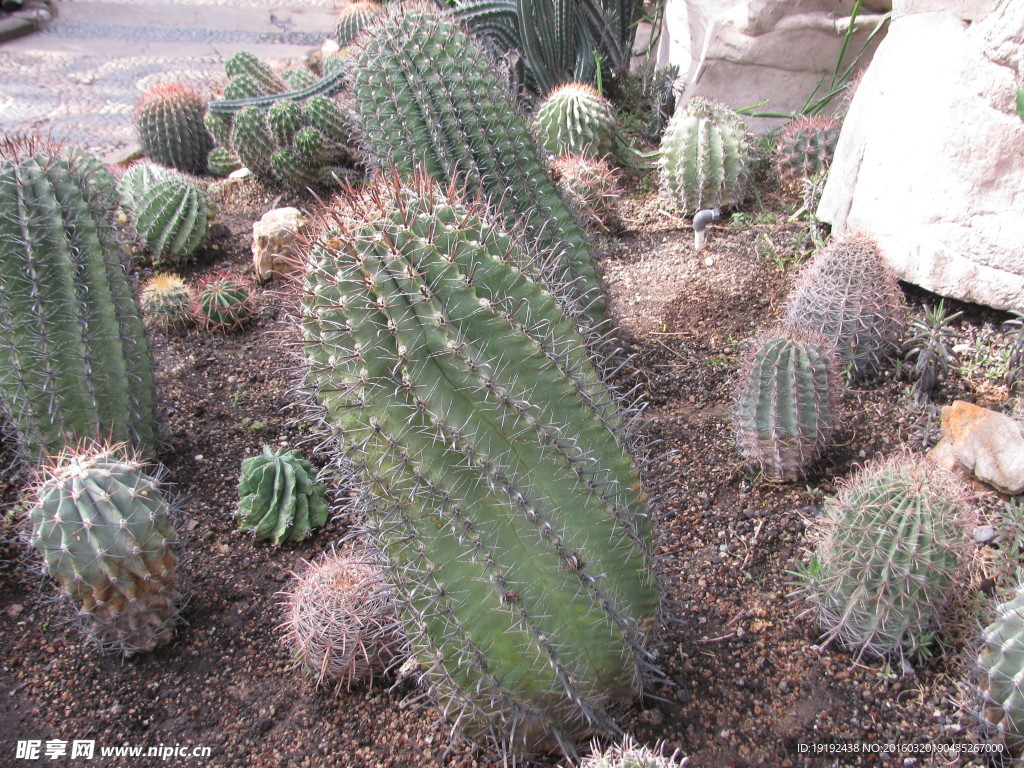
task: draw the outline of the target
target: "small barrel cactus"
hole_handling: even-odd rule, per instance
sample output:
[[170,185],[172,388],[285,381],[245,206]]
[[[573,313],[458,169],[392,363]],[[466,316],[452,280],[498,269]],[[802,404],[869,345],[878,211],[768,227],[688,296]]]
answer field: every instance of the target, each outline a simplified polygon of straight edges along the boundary
[[176,532],[172,522],[172,510],[155,477],[145,471],[145,466],[119,448],[97,447],[84,452],[64,452],[53,467],[42,473],[30,513],[32,546],[44,557],[44,572],[58,582],[65,596],[72,600],[91,625],[92,635],[101,645],[127,655],[152,649],[171,641],[183,596],[177,578]]
[[315,677],[317,686],[329,682],[348,687],[386,673],[408,654],[407,643],[399,622],[395,599],[380,567],[368,555],[331,551],[320,557],[295,576],[291,592],[285,594],[286,618],[284,624],[286,640],[299,664]]
[[311,465],[295,450],[273,450],[265,445],[261,455],[247,458],[242,463],[238,491],[240,499],[237,514],[238,525],[245,530],[253,532],[257,540],[269,540],[278,545],[288,541],[299,541],[307,537],[312,530],[325,524],[328,516],[324,487],[315,481]]
[[247,51],[238,51],[225,62],[225,72],[232,82],[237,78],[244,77],[254,84],[257,91],[256,95],[267,95],[284,93],[290,90],[287,83],[272,67],[255,55]]
[[149,162],[140,162],[133,165],[123,172],[117,185],[117,194],[122,208],[132,216],[144,192],[159,183],[173,177],[177,176],[174,171]]
[[383,11],[383,6],[379,3],[372,0],[356,0],[340,8],[336,26],[336,36],[338,45],[342,48],[352,43],[363,29],[378,15]]
[[688,760],[679,756],[678,750],[667,756],[664,753],[664,744],[656,745],[654,749],[638,744],[630,737],[626,735],[621,742],[602,750],[596,742],[592,746],[591,754],[580,761],[579,768],[683,768],[688,764]]
[[793,121],[780,133],[774,154],[774,167],[783,187],[793,194],[800,194],[803,189],[803,180],[811,178],[827,170],[831,162],[839,136],[841,125],[837,120],[818,117],[805,117]]
[[153,276],[143,287],[140,296],[144,323],[149,327],[161,330],[167,330],[187,325],[192,319],[192,305],[194,298],[194,291],[179,275],[171,273],[164,273]]
[[231,151],[221,147],[217,147],[211,151],[208,160],[209,173],[214,176],[223,178],[228,176],[235,171],[241,168],[242,164],[238,157]]
[[805,332],[783,329],[764,332],[755,339],[741,369],[735,395],[735,426],[737,447],[746,460],[758,466],[769,480],[784,481],[799,479],[826,448],[837,423],[839,376],[827,341]]
[[961,587],[968,534],[966,519],[967,489],[957,477],[923,458],[900,455],[866,464],[835,496],[827,499],[815,532],[816,548],[809,565],[801,570],[802,594],[824,632],[825,645],[837,640],[859,653],[882,657],[912,653],[927,645],[934,632],[941,629],[951,599]]
[[213,215],[213,208],[205,190],[201,185],[180,174],[175,173],[142,188],[129,213],[134,222],[135,227],[147,250],[152,256],[154,265],[181,264],[191,259],[205,241],[209,223]]
[[581,83],[565,83],[552,90],[540,104],[531,124],[531,129],[539,144],[548,153],[555,156],[573,154],[602,158],[614,153],[618,126],[614,108],[592,85]]
[[750,187],[751,150],[747,128],[736,112],[712,101],[694,98],[672,116],[663,135],[659,152],[660,183],[664,194],[686,215],[692,215],[699,210],[709,208],[727,209],[739,206],[747,197]]
[[140,144],[145,155],[160,164],[186,172],[199,174],[206,172],[208,155],[215,144],[204,123],[207,102],[193,87],[180,83],[167,83],[156,86],[144,93],[137,104],[135,118]]
[[1003,746],[1007,757],[1017,761],[1024,757],[1024,587],[1018,587],[1016,595],[997,607],[995,619],[984,629],[982,647],[979,657],[979,665],[982,672],[982,716],[990,728],[993,741]]
[[220,275],[207,280],[199,287],[195,310],[198,321],[208,330],[219,332],[228,332],[241,328],[249,318],[252,313],[253,298],[250,290],[243,282],[226,275]]
[[788,298],[785,323],[820,334],[835,348],[838,365],[855,379],[862,380],[877,376],[890,358],[898,352],[904,329],[905,303],[895,275],[885,262],[876,243],[865,234],[849,233],[832,241],[804,266]]
[[556,185],[583,223],[603,232],[614,232],[621,229],[622,223],[619,214],[619,200],[615,172],[606,161],[582,155],[569,155],[553,158],[550,167]]

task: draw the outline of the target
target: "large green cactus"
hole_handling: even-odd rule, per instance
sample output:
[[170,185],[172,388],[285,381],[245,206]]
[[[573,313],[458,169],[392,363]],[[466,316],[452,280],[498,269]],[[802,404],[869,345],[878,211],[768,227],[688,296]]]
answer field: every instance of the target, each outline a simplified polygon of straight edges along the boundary
[[30,512],[32,527],[31,544],[44,557],[44,569],[89,620],[93,635],[102,645],[127,654],[153,649],[171,640],[182,597],[177,576],[176,537],[169,506],[157,479],[144,471],[144,465],[118,448],[97,447],[82,453],[65,453],[45,477],[35,492],[36,500]]
[[622,433],[621,416],[587,356],[580,336],[551,295],[510,264],[522,260],[512,239],[485,221],[483,209],[451,201],[419,180],[415,189],[380,184],[352,203],[356,218],[322,237],[309,256],[301,323],[312,384],[330,429],[362,472],[367,487],[369,536],[381,549],[399,592],[405,624],[434,689],[469,734],[488,737],[502,748],[525,752],[552,745],[567,749],[588,732],[613,730],[608,708],[638,693],[648,663],[641,644],[658,611],[659,598],[647,560],[649,525],[639,476]]
[[450,19],[419,7],[391,9],[364,31],[352,78],[353,104],[373,163],[381,171],[394,167],[406,179],[422,168],[440,183],[465,185],[469,195],[482,194],[497,206],[507,228],[523,228],[545,258],[556,262],[557,280],[568,286],[568,296],[595,327],[606,329],[605,301],[590,244],[546,175],[527,128],[515,110],[513,99],[497,80],[492,63],[478,44]]
[[106,177],[96,185],[86,167],[54,147],[32,142],[0,142],[0,398],[17,429],[20,444],[33,461],[77,438],[102,438],[129,442],[147,454],[155,449],[156,435],[152,366],[141,319],[122,258],[123,252],[113,225],[114,203]]
[[315,481],[311,465],[295,450],[274,450],[264,445],[261,455],[247,458],[242,463],[238,491],[240,499],[236,517],[240,527],[253,533],[257,540],[268,539],[279,545],[287,541],[299,541],[307,537],[312,530],[325,524],[328,516],[324,487]]
[[191,173],[205,173],[207,166],[207,158],[213,146],[213,140],[204,123],[206,101],[194,88],[182,83],[167,83],[153,87],[140,98],[136,108],[136,124],[141,146],[146,156],[163,165]]
[[982,717],[991,727],[993,739],[1006,750],[1006,755],[1016,761],[1024,755],[1024,588],[1019,587],[1016,596],[996,608],[996,616],[983,632],[979,664],[984,676],[982,680]]

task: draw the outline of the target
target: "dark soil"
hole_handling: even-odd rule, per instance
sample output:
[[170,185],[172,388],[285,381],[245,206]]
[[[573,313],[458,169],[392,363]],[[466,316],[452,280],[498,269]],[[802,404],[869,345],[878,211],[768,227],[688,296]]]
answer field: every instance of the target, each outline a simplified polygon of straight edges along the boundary
[[[923,753],[942,744],[974,744],[974,714],[961,708],[974,628],[945,635],[942,652],[905,670],[881,661],[859,661],[841,649],[817,649],[818,629],[790,599],[792,571],[805,555],[805,529],[823,498],[859,461],[896,451],[911,438],[915,425],[901,382],[890,379],[844,392],[845,417],[837,444],[804,483],[769,484],[743,466],[733,446],[730,423],[730,387],[745,341],[758,327],[775,321],[796,270],[780,268],[757,253],[765,228],[713,224],[705,250],[695,252],[691,230],[658,210],[658,200],[636,193],[626,209],[629,227],[606,259],[606,275],[625,344],[649,402],[645,432],[673,454],[650,477],[651,492],[665,495],[657,509],[658,550],[670,600],[667,619],[654,641],[657,657],[672,684],[659,686],[620,717],[624,729],[646,744],[663,741],[702,768],[734,766],[983,765],[982,761]],[[184,569],[192,594],[176,639],[169,647],[124,661],[90,647],[16,537],[20,516],[15,501],[25,478],[7,474],[2,489],[7,522],[0,554],[0,629],[4,650],[0,671],[0,765],[33,765],[15,758],[16,740],[96,740],[97,758],[45,760],[50,765],[274,767],[287,766],[487,766],[500,764],[500,757],[454,737],[449,723],[436,711],[406,703],[410,684],[388,681],[350,692],[316,691],[309,677],[293,666],[282,640],[280,596],[292,572],[340,539],[346,528],[345,488],[335,488],[338,518],[301,544],[274,548],[239,532],[233,521],[239,463],[266,444],[300,447],[317,466],[327,464],[290,390],[299,380],[280,341],[287,337],[286,300],[261,288],[258,316],[241,332],[215,336],[196,329],[153,336],[168,444],[161,456],[179,499],[186,538]],[[227,229],[184,274],[190,281],[224,269],[251,279],[251,224],[267,210],[288,203],[249,181],[222,188],[218,210]],[[99,748],[123,746],[209,747],[210,757],[98,757]],[[815,755],[813,745],[826,743],[875,752]],[[775,223],[768,234],[783,243],[801,224]]]

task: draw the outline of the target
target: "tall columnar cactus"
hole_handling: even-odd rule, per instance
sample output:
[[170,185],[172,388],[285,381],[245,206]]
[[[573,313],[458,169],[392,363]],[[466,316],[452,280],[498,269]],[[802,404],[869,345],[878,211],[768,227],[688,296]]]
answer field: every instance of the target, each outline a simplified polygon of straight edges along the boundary
[[124,188],[121,192],[122,202],[146,248],[152,255],[154,265],[179,264],[188,261],[203,244],[213,212],[212,205],[203,186],[176,172],[153,175],[143,173],[127,174],[122,180]]
[[238,491],[240,499],[236,517],[240,527],[253,533],[257,540],[269,540],[278,545],[288,541],[299,541],[307,537],[311,531],[327,522],[328,515],[324,486],[316,482],[311,465],[295,450],[274,450],[264,445],[261,455],[247,458],[242,463]]
[[905,304],[895,276],[884,260],[876,243],[865,234],[849,233],[832,241],[804,266],[789,296],[786,324],[823,335],[835,347],[838,364],[858,380],[877,376],[890,358],[898,352],[904,326]]
[[4,141],[0,143],[0,399],[17,429],[19,442],[32,460],[57,451],[76,438],[101,438],[129,442],[146,454],[155,449],[157,431],[152,366],[144,330],[123,260],[123,251],[113,224],[114,204],[106,177],[97,182],[88,168],[57,148],[39,143]]
[[803,180],[811,178],[829,168],[838,141],[841,125],[837,120],[818,117],[806,117],[792,121],[782,132],[776,145],[774,156],[774,166],[783,186],[792,193],[799,194],[803,187]]
[[692,215],[701,209],[712,208],[722,209],[738,207],[747,197],[750,187],[751,152],[748,130],[739,115],[732,110],[709,100],[695,98],[676,111],[670,120],[661,141],[658,160],[661,187],[666,196],[686,215]]
[[618,126],[614,108],[592,85],[581,83],[565,83],[553,89],[540,104],[532,121],[531,128],[539,143],[547,153],[557,156],[572,154],[580,155],[585,154],[600,158],[605,157],[614,153]]
[[382,551],[414,650],[438,696],[466,730],[516,752],[571,744],[589,732],[614,730],[608,711],[616,702],[636,696],[649,667],[641,642],[658,614],[659,598],[648,563],[649,525],[638,471],[630,456],[620,414],[584,350],[581,337],[551,295],[511,265],[523,259],[512,239],[487,222],[483,209],[451,200],[419,180],[413,189],[381,183],[353,201],[351,219],[324,235],[308,257],[301,323],[312,384],[330,430],[365,478],[369,539]]
[[145,466],[120,448],[97,447],[81,453],[65,452],[53,467],[41,473],[30,516],[32,526],[31,545],[44,557],[44,572],[58,582],[62,591],[88,619],[94,638],[104,646],[128,654],[150,650],[171,641],[182,598],[177,575],[176,536],[170,508],[157,479],[145,471]]
[[951,473],[922,458],[897,456],[867,464],[832,498],[827,499],[815,533],[816,549],[810,564],[804,569],[802,592],[823,631],[826,644],[836,640],[864,655],[883,656],[913,652],[925,645],[934,632],[941,630],[949,603],[961,586],[968,534],[965,485]]
[[336,26],[336,36],[339,46],[343,48],[355,41],[361,31],[383,11],[383,6],[373,0],[356,0],[340,8]]
[[783,329],[767,331],[757,337],[746,356],[736,388],[734,412],[737,448],[746,460],[759,467],[768,479],[776,481],[794,480],[801,477],[826,448],[837,423],[839,375],[826,341],[805,332]]
[[552,185],[536,152],[528,129],[515,111],[513,99],[497,80],[492,62],[479,45],[449,18],[418,7],[391,9],[365,30],[352,75],[354,106],[371,160],[380,172],[394,168],[406,179],[422,168],[440,184],[464,184],[470,196],[481,194],[497,207],[508,229],[524,229],[540,254],[555,264],[555,281],[567,286],[568,296],[594,327],[607,329],[604,291],[587,238]]
[[193,87],[180,83],[167,83],[155,86],[143,94],[136,107],[136,125],[142,150],[146,156],[163,165],[190,173],[204,173],[207,168],[207,158],[214,145],[213,140],[204,123],[206,101]]
[[991,728],[993,740],[1004,747],[1006,756],[1016,761],[1024,757],[1024,589],[1019,587],[1016,596],[997,607],[995,619],[985,628],[982,638],[983,643],[978,662],[982,672],[982,716]]

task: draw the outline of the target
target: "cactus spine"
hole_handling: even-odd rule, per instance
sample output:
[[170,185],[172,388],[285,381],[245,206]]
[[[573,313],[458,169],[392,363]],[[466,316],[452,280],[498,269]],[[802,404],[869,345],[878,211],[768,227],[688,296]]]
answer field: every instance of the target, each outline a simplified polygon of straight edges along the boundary
[[337,18],[336,33],[338,45],[343,48],[355,41],[361,31],[383,11],[383,6],[373,0],[357,0],[342,7]]
[[982,636],[983,644],[979,659],[979,665],[984,676],[982,683],[982,715],[991,729],[994,741],[1004,747],[1007,756],[1017,762],[1024,754],[1024,589],[1018,587],[1016,596],[997,607],[995,619],[985,628]]
[[582,155],[567,155],[554,158],[550,166],[556,186],[573,208],[583,223],[602,232],[617,231],[622,227],[618,204],[619,200],[615,173],[606,161]]
[[135,172],[133,167],[122,180],[124,188],[121,192],[121,200],[146,248],[152,255],[154,265],[177,264],[188,261],[202,245],[205,240],[209,222],[212,217],[212,207],[205,191],[199,184],[176,172],[153,173]]
[[299,541],[307,537],[312,530],[325,524],[328,516],[323,486],[315,481],[311,465],[295,450],[274,450],[264,445],[261,455],[245,459],[242,463],[238,492],[240,499],[236,517],[240,527],[253,533],[257,540],[268,539],[279,545],[287,541]]
[[531,128],[539,143],[547,153],[557,156],[573,154],[602,158],[613,153],[618,129],[617,119],[612,104],[591,85],[580,83],[565,83],[552,90],[541,103],[531,124]]
[[154,276],[144,285],[140,295],[140,302],[143,314],[143,319],[147,326],[162,330],[167,330],[184,326],[192,319],[191,310],[194,297],[192,288],[177,274],[163,273]]
[[785,128],[780,136],[775,150],[774,161],[776,172],[783,186],[791,193],[798,194],[802,191],[804,179],[809,179],[827,170],[831,162],[839,136],[841,125],[837,120],[816,117],[806,117],[792,122]]
[[160,164],[186,172],[199,174],[206,172],[208,155],[213,147],[213,140],[204,123],[206,101],[193,87],[180,83],[168,83],[153,87],[140,98],[136,110],[136,124],[141,146],[145,155]]
[[381,183],[351,203],[356,213],[336,232],[325,234],[309,256],[301,321],[311,383],[332,432],[362,472],[367,488],[369,537],[382,551],[413,647],[440,698],[468,732],[519,753],[556,745],[571,751],[572,743],[591,731],[614,731],[608,712],[615,702],[635,696],[649,667],[642,646],[645,631],[658,614],[659,598],[647,561],[648,525],[638,472],[630,456],[619,413],[583,349],[581,337],[551,296],[513,267],[515,242],[484,220],[484,211],[447,198],[420,179],[414,189]]
[[241,328],[249,318],[252,312],[253,299],[249,288],[243,283],[226,275],[210,277],[198,290],[196,313],[201,324],[208,330],[219,332],[229,332]]
[[0,397],[18,432],[19,442],[33,461],[60,450],[70,438],[125,440],[146,454],[155,450],[156,428],[152,366],[141,318],[122,259],[123,253],[112,224],[114,203],[106,178],[95,184],[88,169],[51,146],[6,140],[0,144],[0,293]]
[[58,582],[64,594],[80,607],[81,613],[88,617],[94,637],[102,645],[127,655],[150,650],[171,641],[182,598],[177,576],[176,537],[169,506],[158,480],[144,471],[144,466],[118,448],[98,447],[84,453],[64,453],[35,490],[36,501],[30,512],[32,545],[44,558],[44,571]]

